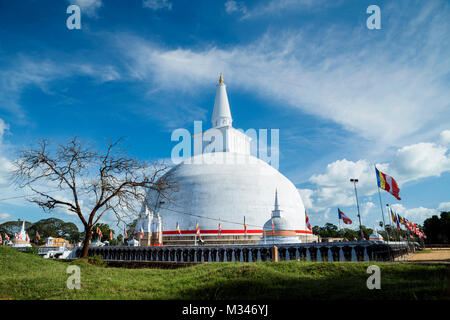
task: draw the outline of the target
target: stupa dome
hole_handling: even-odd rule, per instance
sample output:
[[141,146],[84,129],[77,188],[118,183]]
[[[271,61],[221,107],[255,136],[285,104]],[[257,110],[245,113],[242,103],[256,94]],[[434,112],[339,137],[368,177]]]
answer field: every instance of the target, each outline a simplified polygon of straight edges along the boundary
[[[251,137],[232,127],[232,119],[225,85],[221,76],[217,87],[211,129],[193,135],[194,143],[200,141],[202,147],[200,152],[176,165],[167,173],[176,186],[169,200],[162,199],[154,190],[148,193],[138,225],[149,225],[142,230],[151,230],[150,216],[157,213],[161,216],[164,244],[170,243],[180,245],[189,241],[183,239],[182,235],[195,237],[198,222],[200,236],[217,236],[217,239],[209,239],[216,244],[223,243],[226,235],[228,243],[257,243],[263,234],[263,228],[273,208],[273,196],[276,189],[280,192],[280,201],[283,205],[283,217],[289,223],[294,235],[311,234],[305,225],[305,208],[296,186],[275,168],[264,161],[253,156],[250,151]],[[219,133],[220,146],[210,150],[211,142],[204,142],[206,137]],[[279,223],[284,223],[282,218]]]
[[[176,183],[176,190],[172,195],[172,201],[160,205],[158,211],[163,218],[163,230],[175,230],[178,221],[181,230],[194,230],[198,221],[201,233],[217,233],[219,220],[220,220],[223,233],[244,233],[244,215],[249,233],[256,231],[261,234],[264,224],[273,208],[273,193],[276,188],[280,191],[280,197],[283,204],[283,214],[291,223],[291,229],[300,231],[305,230],[305,209],[298,191],[291,181],[274,168],[262,160],[250,155],[227,152],[219,152],[217,153],[208,153],[196,156],[174,167],[169,173]],[[224,163],[217,164],[213,163],[220,158]],[[153,195],[151,200],[156,201],[157,196]],[[157,205],[153,202],[152,208]]]

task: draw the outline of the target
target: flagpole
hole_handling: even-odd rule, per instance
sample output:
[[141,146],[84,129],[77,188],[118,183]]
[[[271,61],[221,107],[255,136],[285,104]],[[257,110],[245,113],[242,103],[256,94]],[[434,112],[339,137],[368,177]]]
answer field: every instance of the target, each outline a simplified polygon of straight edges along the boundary
[[[392,222],[391,218],[392,214],[392,211],[389,204],[386,204],[386,205],[388,208],[389,209],[387,215],[388,213],[390,225],[391,227],[391,231],[392,229],[393,231],[392,226]],[[393,240],[394,238],[394,232],[392,231],[393,235]]]
[[379,196],[380,206],[382,214],[384,228],[387,234],[387,241],[389,244],[389,233],[387,229],[385,224],[384,213],[381,197],[380,188],[379,189],[378,184],[377,182],[377,187]]
[[361,241],[363,241],[364,237],[363,231],[362,230],[362,226],[360,213],[359,204],[357,193],[356,184],[358,181],[358,179],[350,179],[350,183],[351,181],[354,185],[355,194],[357,207],[358,213],[359,222],[360,228]]

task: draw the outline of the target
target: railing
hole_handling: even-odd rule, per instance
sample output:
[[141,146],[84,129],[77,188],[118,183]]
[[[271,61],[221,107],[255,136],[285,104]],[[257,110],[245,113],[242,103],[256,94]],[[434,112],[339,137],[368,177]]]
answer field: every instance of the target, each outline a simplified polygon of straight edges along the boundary
[[[144,261],[167,262],[178,262],[182,263],[191,262],[244,262],[271,261],[274,253],[271,245],[229,245],[227,246],[188,246],[178,247],[174,246],[148,247],[109,246],[101,247],[92,247],[88,249],[88,256],[100,255],[106,261]],[[327,261],[391,261],[410,252],[415,249],[404,242],[392,242],[388,244],[383,242],[369,241],[362,242],[343,242],[321,243],[289,244],[280,244],[276,247],[278,260]],[[70,258],[81,257],[81,248],[75,248]]]

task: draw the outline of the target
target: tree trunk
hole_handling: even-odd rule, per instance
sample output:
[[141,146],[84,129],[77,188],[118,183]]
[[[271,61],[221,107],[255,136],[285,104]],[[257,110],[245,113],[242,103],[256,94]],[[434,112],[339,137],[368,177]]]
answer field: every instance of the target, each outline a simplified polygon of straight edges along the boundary
[[85,229],[85,237],[82,250],[82,258],[85,259],[87,258],[88,254],[89,243],[91,239],[92,235],[92,226],[90,226]]

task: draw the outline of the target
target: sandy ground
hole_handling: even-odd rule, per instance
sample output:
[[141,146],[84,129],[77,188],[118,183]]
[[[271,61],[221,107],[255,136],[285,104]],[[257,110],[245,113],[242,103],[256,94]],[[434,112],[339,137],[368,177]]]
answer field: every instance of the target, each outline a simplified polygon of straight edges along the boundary
[[432,252],[422,253],[416,253],[412,255],[412,256],[408,258],[408,261],[450,261],[450,249],[446,248],[447,249],[444,249],[437,248],[432,250]]

